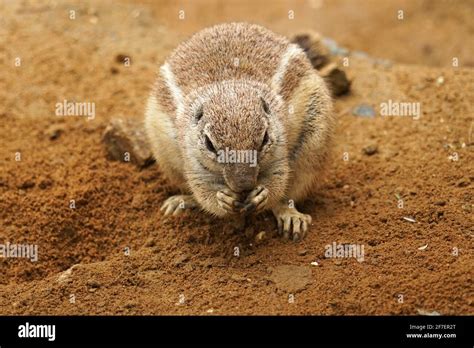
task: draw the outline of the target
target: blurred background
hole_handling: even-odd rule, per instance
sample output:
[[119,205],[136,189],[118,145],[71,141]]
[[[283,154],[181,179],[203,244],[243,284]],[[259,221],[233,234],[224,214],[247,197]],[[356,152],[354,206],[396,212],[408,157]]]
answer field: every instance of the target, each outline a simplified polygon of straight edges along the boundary
[[[435,66],[449,65],[453,56],[458,57],[463,66],[473,66],[474,1],[470,0],[288,0],[284,1],[254,0],[231,0],[227,1],[211,0],[183,1],[165,0],[161,1],[129,1],[150,6],[164,25],[169,26],[187,35],[203,27],[226,21],[246,21],[264,24],[275,30],[288,35],[296,31],[310,28],[320,32],[325,36],[333,38],[341,45],[354,50],[361,50],[378,57],[390,59],[399,62]],[[186,20],[178,20],[178,15],[172,17],[170,13],[177,13],[181,10],[185,10]],[[293,19],[288,18],[293,13]]]

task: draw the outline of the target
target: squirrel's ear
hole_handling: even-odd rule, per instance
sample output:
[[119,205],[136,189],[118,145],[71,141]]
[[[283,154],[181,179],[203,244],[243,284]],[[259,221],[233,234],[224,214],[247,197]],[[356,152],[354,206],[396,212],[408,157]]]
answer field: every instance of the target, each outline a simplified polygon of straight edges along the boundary
[[263,97],[260,97],[262,103],[262,107],[264,111],[266,114],[270,114],[270,111],[268,103],[267,103]]
[[196,122],[197,122],[202,118],[203,114],[203,107],[201,104],[197,110],[196,109],[195,116]]

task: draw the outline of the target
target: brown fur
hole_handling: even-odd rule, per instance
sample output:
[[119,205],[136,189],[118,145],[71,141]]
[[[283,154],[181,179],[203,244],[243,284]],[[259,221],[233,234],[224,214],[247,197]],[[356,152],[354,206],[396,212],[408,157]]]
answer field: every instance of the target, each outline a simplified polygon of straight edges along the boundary
[[[258,184],[268,188],[268,199],[265,208],[281,212],[288,200],[301,201],[307,196],[327,158],[333,125],[330,96],[322,78],[315,72],[303,51],[290,43],[286,38],[279,36],[260,26],[241,23],[231,23],[204,29],[182,44],[172,53],[166,63],[173,76],[175,84],[180,93],[173,92],[168,80],[161,73],[151,94],[146,117],[146,127],[155,156],[163,172],[191,194],[201,207],[209,213],[222,217],[227,213],[216,203],[215,192],[231,187],[233,191],[239,192]],[[258,167],[253,169],[217,163],[215,155],[208,148],[206,135],[216,149],[259,150]],[[276,85],[274,78],[288,49],[292,54],[287,66]],[[260,150],[266,131],[270,142]],[[269,108],[268,114],[264,110],[265,101]],[[182,101],[181,109],[176,103],[176,99]]]

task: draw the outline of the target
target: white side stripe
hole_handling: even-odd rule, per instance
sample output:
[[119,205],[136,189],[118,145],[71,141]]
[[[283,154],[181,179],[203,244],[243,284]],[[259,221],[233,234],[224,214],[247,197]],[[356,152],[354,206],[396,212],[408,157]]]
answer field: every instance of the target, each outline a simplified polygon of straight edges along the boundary
[[174,75],[168,63],[165,63],[160,69],[160,71],[165,80],[165,82],[170,91],[175,103],[178,113],[183,107],[183,96],[180,88],[177,86]]
[[272,79],[272,87],[278,94],[280,91],[281,85],[288,66],[292,59],[302,52],[298,45],[294,44],[290,44],[288,48],[281,59],[276,71]]

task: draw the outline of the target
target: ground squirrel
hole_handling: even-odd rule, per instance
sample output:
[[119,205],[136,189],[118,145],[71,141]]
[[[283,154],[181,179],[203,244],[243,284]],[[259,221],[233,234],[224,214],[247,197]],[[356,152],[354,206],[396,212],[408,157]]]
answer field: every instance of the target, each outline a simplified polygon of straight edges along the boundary
[[314,69],[302,49],[286,39],[258,25],[231,22],[202,30],[177,47],[161,68],[148,101],[145,119],[145,126],[153,152],[162,172],[186,194],[169,197],[160,208],[166,214],[177,214],[185,208],[198,207],[218,217],[271,210],[277,219],[279,232],[287,238],[297,241],[305,235],[311,222],[311,216],[299,212],[294,204],[305,199],[320,176],[323,165],[326,161],[334,122],[330,95],[323,80]]

